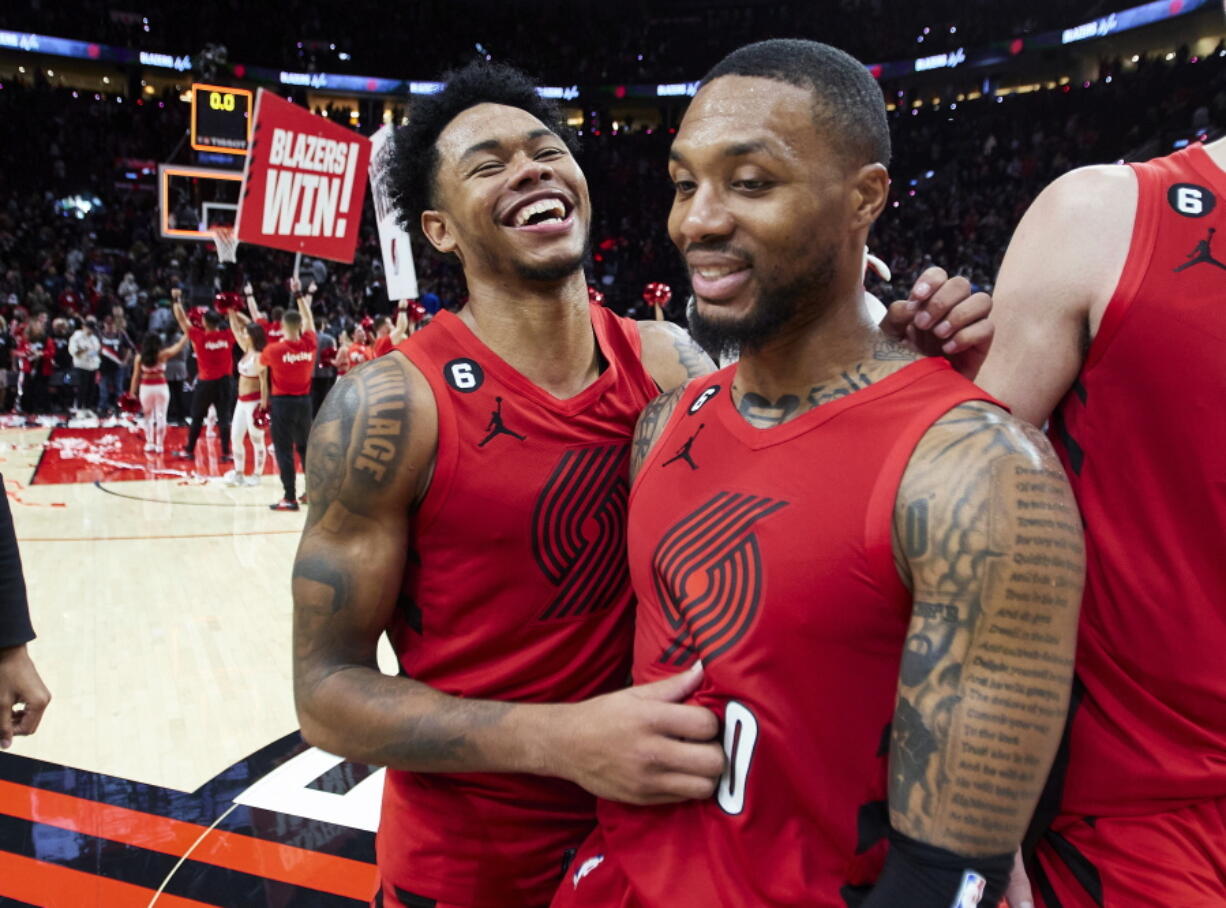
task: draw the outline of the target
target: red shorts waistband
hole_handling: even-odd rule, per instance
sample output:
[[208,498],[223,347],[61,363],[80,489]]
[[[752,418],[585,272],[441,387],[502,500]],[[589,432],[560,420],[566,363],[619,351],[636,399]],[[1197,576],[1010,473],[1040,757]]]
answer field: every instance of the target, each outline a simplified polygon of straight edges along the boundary
[[261,393],[257,391],[246,394],[239,394],[238,401],[242,402],[259,401],[261,398]]

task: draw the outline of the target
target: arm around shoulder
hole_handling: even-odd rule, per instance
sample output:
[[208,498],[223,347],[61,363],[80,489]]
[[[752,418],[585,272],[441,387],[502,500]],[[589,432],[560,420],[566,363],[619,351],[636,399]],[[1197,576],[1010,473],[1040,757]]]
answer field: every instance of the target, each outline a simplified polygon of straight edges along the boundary
[[722,749],[710,739],[718,732],[718,722],[708,710],[680,703],[702,680],[697,672],[572,704],[525,704],[452,697],[414,679],[381,675],[376,665],[376,645],[394,614],[408,549],[413,507],[423,494],[437,442],[437,413],[427,381],[398,353],[359,366],[337,383],[318,414],[309,442],[307,467],[311,506],[293,570],[295,699],[304,739],[326,750],[351,759],[419,772],[519,772],[568,778],[600,796],[643,803],[709,796],[722,769]]
[[663,391],[670,391],[684,384],[689,380],[715,371],[715,365],[707,354],[681,326],[665,321],[637,321],[637,325],[642,345],[642,361],[648,372]]

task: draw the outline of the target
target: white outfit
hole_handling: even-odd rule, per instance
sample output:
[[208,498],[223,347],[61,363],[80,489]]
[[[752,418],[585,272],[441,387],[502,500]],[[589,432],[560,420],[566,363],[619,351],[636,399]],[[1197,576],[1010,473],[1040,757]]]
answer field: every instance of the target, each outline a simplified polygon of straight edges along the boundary
[[170,397],[168,387],[165,380],[165,367],[163,363],[153,366],[141,366],[140,385],[140,400],[143,413],[143,424],[146,437],[146,450],[161,451],[167,430],[166,416]]
[[73,359],[74,368],[89,371],[97,371],[100,367],[100,341],[96,334],[79,329],[71,337],[69,343],[69,351]]
[[[254,468],[251,479],[257,484],[264,471],[266,452],[265,431],[254,424],[254,413],[259,404],[259,400],[237,400],[231,424],[231,448],[234,461],[234,477],[236,482],[241,479],[245,471],[245,447],[243,443],[244,434],[250,437],[254,454]],[[241,359],[238,365],[239,376],[249,378],[259,378],[259,352],[252,350]]]

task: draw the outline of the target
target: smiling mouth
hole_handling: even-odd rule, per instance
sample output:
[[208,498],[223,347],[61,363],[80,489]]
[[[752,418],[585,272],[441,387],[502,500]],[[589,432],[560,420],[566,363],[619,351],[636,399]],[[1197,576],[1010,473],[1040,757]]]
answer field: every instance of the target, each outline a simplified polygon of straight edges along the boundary
[[570,215],[571,211],[567,203],[560,198],[545,198],[523,206],[511,212],[503,221],[504,225],[514,228],[532,227],[548,224],[560,224],[565,222]]
[[690,268],[691,287],[697,297],[712,302],[726,302],[737,296],[749,281],[753,267],[747,263],[704,265]]
[[705,280],[712,281],[718,280],[740,271],[747,270],[749,265],[738,265],[732,266],[708,267],[699,267],[691,269],[692,275],[696,275]]

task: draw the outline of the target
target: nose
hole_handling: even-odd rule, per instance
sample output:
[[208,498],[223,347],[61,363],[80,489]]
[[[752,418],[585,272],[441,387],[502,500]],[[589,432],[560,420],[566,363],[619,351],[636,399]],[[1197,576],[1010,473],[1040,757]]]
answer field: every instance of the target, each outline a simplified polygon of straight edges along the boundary
[[552,167],[545,161],[538,161],[527,155],[517,155],[514,161],[514,169],[511,179],[511,187],[517,190],[528,188],[537,183],[552,180],[554,176]]
[[690,198],[677,204],[683,208],[680,212],[679,230],[686,243],[698,242],[727,237],[734,229],[734,220],[717,187],[709,183],[700,183]]

